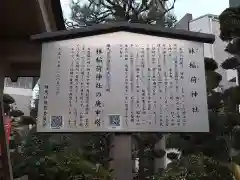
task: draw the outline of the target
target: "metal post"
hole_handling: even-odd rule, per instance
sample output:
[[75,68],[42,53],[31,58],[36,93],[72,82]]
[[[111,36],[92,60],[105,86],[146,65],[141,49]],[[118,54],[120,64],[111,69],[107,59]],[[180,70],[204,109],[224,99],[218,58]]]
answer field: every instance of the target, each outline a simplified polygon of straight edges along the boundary
[[131,134],[116,134],[112,136],[112,142],[113,146],[112,146],[110,154],[113,159],[111,166],[113,168],[114,172],[114,179],[117,180],[131,180],[133,179],[132,166],[133,168],[132,161],[132,138]]
[[12,169],[10,157],[9,149],[7,141],[6,136],[4,125],[4,114],[3,101],[3,97],[4,83],[5,75],[4,71],[5,67],[3,63],[1,63],[0,66],[0,136],[1,154],[1,161],[2,165],[3,175],[4,180],[13,180]]
[[237,68],[237,82],[238,84],[236,85],[240,86],[240,68]]

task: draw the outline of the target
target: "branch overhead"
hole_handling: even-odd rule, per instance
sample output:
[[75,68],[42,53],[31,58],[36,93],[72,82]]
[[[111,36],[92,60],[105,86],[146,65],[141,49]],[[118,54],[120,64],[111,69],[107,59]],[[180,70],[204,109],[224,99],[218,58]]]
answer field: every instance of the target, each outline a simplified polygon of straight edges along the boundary
[[138,23],[151,24],[156,24],[165,26],[167,21],[171,23],[166,27],[171,27],[176,21],[176,17],[170,12],[174,9],[174,5],[177,0],[130,0],[90,0],[86,3],[82,3],[80,0],[76,2],[72,1],[72,16],[71,14],[72,23],[67,23],[68,26],[71,26],[72,24],[76,24],[80,27],[83,26],[89,26],[94,24],[98,24],[111,22],[122,21]]

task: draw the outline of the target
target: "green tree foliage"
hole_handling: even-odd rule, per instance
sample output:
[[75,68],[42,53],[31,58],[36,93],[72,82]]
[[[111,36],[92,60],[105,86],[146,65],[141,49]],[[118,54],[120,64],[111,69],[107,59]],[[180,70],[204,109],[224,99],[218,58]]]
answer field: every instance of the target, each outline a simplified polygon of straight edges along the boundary
[[[108,156],[108,134],[65,134],[48,134],[36,133],[36,124],[38,104],[39,99],[38,98],[34,101],[34,105],[31,109],[30,116],[23,116],[23,113],[14,107],[15,100],[10,96],[5,93],[3,97],[4,105],[4,112],[8,115],[14,116],[12,123],[12,140],[10,141],[11,153],[11,158],[14,176],[16,178],[28,175],[29,179],[58,180],[92,179],[96,178],[105,179],[111,179],[111,174],[107,166],[109,161]],[[30,124],[32,128],[29,127]]]
[[208,156],[203,155],[203,153],[195,153],[185,156],[177,161],[173,161],[168,167],[164,174],[160,176],[156,176],[156,179],[163,180],[173,180],[177,179],[192,180],[233,180],[232,172],[227,168],[223,165],[219,164],[219,162],[212,158]]
[[236,37],[240,37],[240,8],[238,7],[230,7],[223,11],[219,17],[220,25],[221,34],[220,36],[222,40],[226,41],[231,40]]
[[19,117],[23,115],[25,114],[21,111],[15,108],[13,108],[13,105],[15,102],[14,98],[8,94],[4,94],[3,97],[3,101],[4,113],[9,116],[15,117]]
[[[27,130],[26,136],[20,136],[18,139],[18,145],[16,146],[16,150],[13,154],[15,164],[13,167],[15,177],[20,177],[26,175],[31,179],[58,180],[66,180],[85,179],[87,178],[92,179],[96,178],[107,179],[111,179],[111,173],[108,167],[108,138],[108,134],[94,134],[96,133],[88,134],[52,134],[36,133],[36,118],[28,117],[18,126],[22,126],[28,124],[32,124],[33,128]],[[36,105],[31,114],[35,115],[37,105]],[[35,119],[35,121],[31,120]]]
[[[22,163],[18,164],[18,170],[22,172],[22,176],[23,174],[27,174],[30,179],[61,180],[74,180],[77,178],[82,179],[91,178],[89,179],[98,178],[107,179],[111,176],[110,172],[105,169],[95,158],[89,155],[91,154],[95,155],[96,154],[91,147],[88,152],[85,148],[88,141],[84,138],[89,138],[89,136],[85,137],[81,136],[76,138],[76,135],[68,134],[63,135],[55,134],[56,135],[44,134],[32,133],[28,136],[23,145],[23,151],[22,155],[24,159]],[[79,144],[76,145],[76,140],[78,139]],[[86,143],[81,145],[81,142]]]
[[170,11],[174,8],[175,0],[139,0],[141,1],[135,0],[117,0],[119,1],[111,0],[90,0],[86,3],[81,2],[83,1],[77,0],[79,1],[72,1],[72,13],[71,17],[72,21],[70,22],[66,22],[66,25],[71,28],[72,27],[79,27],[90,26],[94,24],[99,24],[111,22],[116,22],[123,21],[133,23],[155,24],[167,27],[173,27],[176,22],[176,16]]
[[[232,57],[224,61],[221,66],[225,69],[232,69],[237,70],[239,77],[240,65],[239,67],[240,61],[240,30],[240,7],[236,7],[232,8],[228,8],[224,11],[222,13],[219,18],[220,20],[221,34],[221,38],[226,41],[228,41],[225,51],[232,55]],[[235,86],[237,87],[232,87],[225,92],[225,94],[228,98],[229,101],[233,103],[232,108],[234,108],[234,104],[238,112],[238,107],[240,103],[240,86]],[[233,148],[238,149],[239,149],[238,141],[237,140],[239,132],[239,126],[234,127],[233,136]],[[233,123],[239,123],[239,115],[238,118],[233,121]]]

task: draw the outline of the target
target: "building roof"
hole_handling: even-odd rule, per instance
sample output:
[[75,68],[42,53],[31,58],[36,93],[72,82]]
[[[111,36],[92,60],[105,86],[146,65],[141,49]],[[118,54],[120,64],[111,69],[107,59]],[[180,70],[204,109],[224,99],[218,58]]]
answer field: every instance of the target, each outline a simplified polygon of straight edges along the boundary
[[197,18],[191,20],[190,22],[195,21],[202,18],[206,17],[211,18],[215,20],[218,20],[218,16],[213,14],[206,14],[204,15],[203,15]]
[[24,0],[20,1],[12,0],[2,0],[1,3],[0,14],[2,18],[1,25],[1,35],[0,33],[1,40],[11,40],[27,38],[31,35],[44,32],[45,31],[45,25],[46,21],[46,17],[49,19],[51,28],[54,30],[61,30],[65,29],[60,0]]
[[55,31],[64,30],[65,26],[61,7],[60,0],[23,0],[19,1],[13,0],[2,0],[0,8],[0,14],[2,18],[1,24],[0,43],[1,48],[0,55],[0,65],[4,64],[6,73],[4,74],[11,77],[20,76],[40,76],[41,51],[41,45],[38,43],[30,41],[30,36],[35,34],[42,33],[48,31]]
[[190,31],[171,28],[164,28],[153,25],[144,24],[132,23],[125,23],[121,22],[119,23],[99,24],[87,27],[69,30],[58,31],[54,32],[48,32],[32,36],[32,40],[43,42],[50,41],[54,41],[78,38],[96,35],[115,32],[121,31],[125,31],[129,32],[149,35],[163,37],[179,39],[199,42],[206,43],[213,43],[215,39],[214,35],[196,32],[192,32]]

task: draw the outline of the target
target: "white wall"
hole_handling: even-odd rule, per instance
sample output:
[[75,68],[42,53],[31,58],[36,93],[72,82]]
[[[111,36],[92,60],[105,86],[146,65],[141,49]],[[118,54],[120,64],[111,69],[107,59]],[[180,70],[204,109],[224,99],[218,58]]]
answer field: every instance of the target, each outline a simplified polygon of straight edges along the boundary
[[213,45],[209,44],[204,44],[204,56],[207,57],[212,58],[217,62],[219,67],[216,71],[222,75],[222,80],[220,84],[221,87],[222,85],[223,89],[225,89],[230,88],[228,87],[232,84],[228,82],[227,71],[223,69],[220,67],[221,65],[230,55],[224,51],[225,48],[227,44],[220,39],[220,25],[218,20],[216,17],[218,16],[210,15],[206,15],[191,21],[189,26],[191,31],[195,31],[200,32],[214,34],[215,36],[215,41]]
[[235,70],[227,70],[227,79],[230,80],[234,78],[236,78],[236,84],[238,84],[238,80],[237,71]]
[[17,95],[26,96],[32,96],[32,89],[28,89],[18,88],[8,87],[4,87],[4,93]]
[[[210,23],[210,18],[209,20],[208,16],[203,16],[191,21],[189,25],[189,30],[192,31],[204,33],[210,33],[208,34],[212,33]],[[213,48],[212,46],[214,45],[208,44],[204,44],[204,56],[206,57],[213,58],[214,56],[213,52]]]

